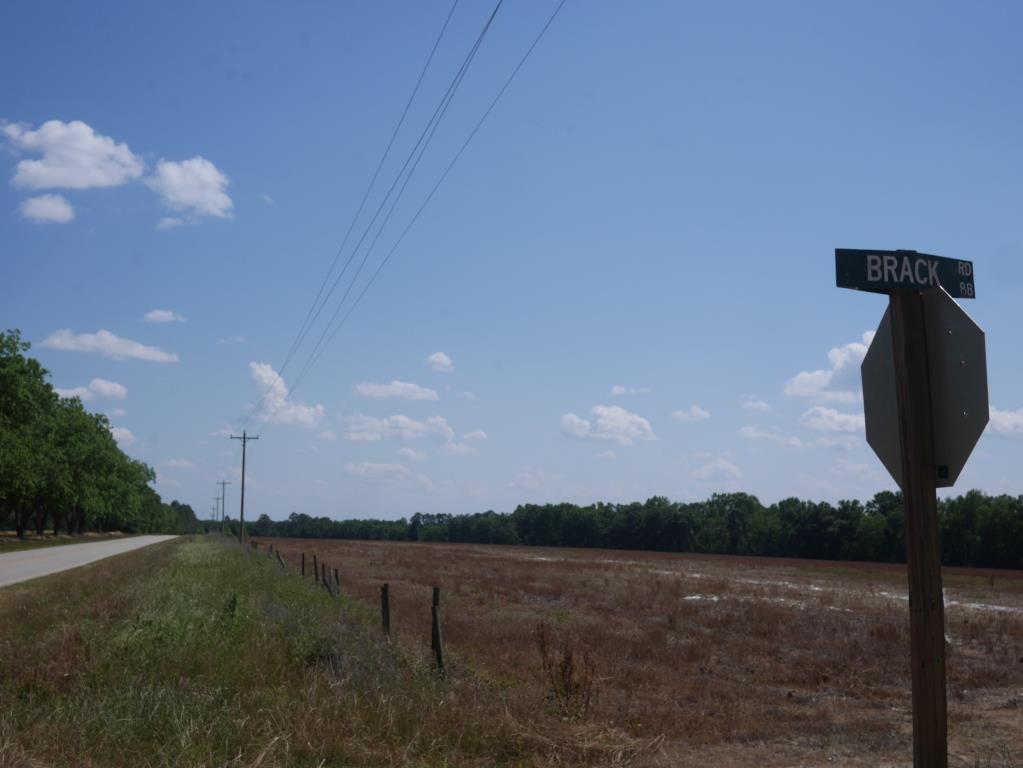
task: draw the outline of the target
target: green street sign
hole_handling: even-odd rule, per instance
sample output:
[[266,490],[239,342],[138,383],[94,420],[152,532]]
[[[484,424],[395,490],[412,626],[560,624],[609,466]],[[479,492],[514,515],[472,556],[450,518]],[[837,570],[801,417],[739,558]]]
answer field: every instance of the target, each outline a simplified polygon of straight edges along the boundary
[[974,275],[972,262],[903,250],[835,249],[837,287],[883,293],[889,293],[894,290],[909,290],[922,291],[941,286],[952,297],[962,299],[975,297]]

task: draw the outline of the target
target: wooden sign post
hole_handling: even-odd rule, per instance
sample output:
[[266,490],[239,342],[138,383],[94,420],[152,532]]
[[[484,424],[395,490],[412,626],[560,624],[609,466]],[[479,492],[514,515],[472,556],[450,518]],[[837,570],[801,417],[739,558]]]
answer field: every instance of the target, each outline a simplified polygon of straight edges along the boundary
[[951,298],[972,299],[976,295],[972,262],[907,251],[835,250],[837,286],[889,295],[889,308],[862,366],[867,439],[903,491],[910,616],[914,767],[919,768],[947,768],[947,715],[944,616],[936,488],[953,484],[988,419],[984,334]]

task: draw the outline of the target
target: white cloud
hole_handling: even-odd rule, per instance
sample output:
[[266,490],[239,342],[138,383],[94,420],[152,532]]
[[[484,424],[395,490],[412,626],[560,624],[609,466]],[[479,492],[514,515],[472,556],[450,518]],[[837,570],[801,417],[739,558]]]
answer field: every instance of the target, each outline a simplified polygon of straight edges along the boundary
[[385,438],[416,439],[430,437],[445,444],[453,441],[455,433],[443,417],[435,416],[420,421],[401,414],[397,414],[383,418],[377,418],[358,413],[345,418],[344,423],[345,427],[344,436],[347,440],[359,442],[376,442]]
[[695,404],[684,410],[675,410],[671,416],[678,421],[696,421],[709,419],[711,415],[710,412]]
[[987,431],[993,432],[1003,436],[1008,436],[1023,435],[1023,408],[1013,411],[1000,410],[992,406],[989,411],[990,416]]
[[716,458],[708,463],[691,471],[693,477],[700,480],[708,480],[731,481],[741,479],[742,475],[741,470],[734,464],[722,458]]
[[68,223],[76,217],[71,205],[63,196],[54,194],[45,194],[29,198],[21,203],[20,208],[22,217],[37,224],[46,223]]
[[788,380],[784,386],[784,392],[787,396],[807,398],[823,402],[856,402],[861,399],[859,376],[859,367],[874,336],[874,330],[863,333],[861,342],[851,342],[840,347],[834,347],[828,352],[829,368],[801,372]]
[[165,204],[174,210],[186,212],[194,215],[227,218],[231,216],[233,202],[226,192],[229,180],[214,164],[200,156],[179,162],[160,159],[153,175],[146,180],[147,185],[161,196]]
[[394,380],[388,384],[364,382],[357,384],[355,388],[355,393],[365,398],[382,399],[394,398],[398,399],[434,401],[438,399],[438,395],[435,390],[422,387],[416,384]]
[[270,364],[264,363],[250,362],[250,371],[253,380],[264,394],[256,408],[255,415],[262,421],[273,424],[302,426],[310,428],[314,427],[321,421],[324,414],[324,405],[313,406],[288,398],[288,389],[283,379],[278,375]]
[[162,462],[162,466],[172,469],[195,469],[195,464],[188,459],[180,458],[172,458]]
[[581,439],[608,440],[615,441],[622,445],[631,445],[636,438],[650,440],[655,438],[652,428],[645,418],[617,406],[595,405],[590,412],[593,420],[583,419],[572,413],[565,414],[561,420],[562,429],[565,434]]
[[607,460],[613,460],[617,458],[617,455],[615,451],[608,450],[601,453],[597,455],[599,458]]
[[133,359],[163,363],[178,362],[177,354],[169,353],[156,347],[144,345],[138,342],[122,338],[105,330],[101,330],[95,334],[75,334],[71,329],[62,329],[53,333],[42,342],[41,346],[64,351],[93,352],[115,359]]
[[745,426],[739,429],[739,435],[745,439],[752,441],[766,441],[775,442],[785,446],[797,448],[802,447],[803,443],[798,437],[785,435],[776,430],[772,431],[765,430],[752,426]]
[[800,416],[800,424],[806,428],[819,431],[830,432],[864,432],[864,417],[860,414],[841,413],[837,410],[820,406],[813,406]]
[[328,441],[332,441],[336,440],[336,434],[332,431],[326,430],[320,432],[318,436],[320,440]]
[[116,408],[110,409],[107,415],[111,418],[122,418],[127,416],[127,412],[124,408],[117,407]]
[[209,436],[218,437],[229,437],[234,433],[230,426],[225,424],[221,427],[209,433]]
[[463,391],[456,394],[459,399],[471,400],[476,400],[476,394],[471,391]]
[[62,397],[66,398],[77,397],[84,402],[88,402],[98,398],[123,399],[127,396],[127,389],[122,384],[102,379],[94,378],[88,386],[81,386],[69,389],[55,388],[55,392]]
[[556,474],[550,474],[543,470],[526,467],[520,470],[513,479],[507,485],[507,487],[530,491],[535,491],[544,487],[548,487],[560,480],[560,476]]
[[413,475],[408,468],[401,464],[387,463],[360,462],[345,464],[345,471],[350,475],[361,479],[369,484],[382,485],[393,487],[405,487],[416,486],[428,490],[432,490],[434,486],[430,478],[423,474]]
[[462,456],[476,454],[477,452],[476,448],[468,444],[452,441],[445,444],[441,449],[443,453],[453,456]]
[[150,323],[166,323],[185,322],[186,318],[173,310],[165,309],[154,309],[144,314],[144,321]]
[[135,437],[129,429],[121,427],[110,427],[110,431],[116,442],[124,447],[132,444],[135,442]]
[[159,231],[167,231],[185,225],[186,222],[182,219],[178,217],[162,217],[157,223],[155,228]]
[[63,122],[51,119],[34,131],[20,125],[9,124],[3,127],[3,132],[13,146],[20,150],[42,154],[40,159],[19,161],[12,183],[18,187],[33,189],[56,188],[82,189],[119,186],[140,177],[144,170],[144,163],[124,143],[118,144],[111,138],[95,133],[91,127],[82,121]]
[[760,412],[767,412],[771,410],[771,406],[763,400],[754,396],[750,396],[743,398],[740,402],[740,407],[745,410]]
[[410,447],[403,447],[398,451],[399,455],[408,460],[415,461],[423,460],[427,458],[427,454]]
[[615,397],[619,396],[634,395],[649,394],[652,390],[647,387],[628,387],[616,384],[611,389],[609,395]]
[[269,195],[264,193],[262,196],[264,203],[270,206],[276,206],[276,201]]
[[452,360],[448,355],[443,352],[438,351],[429,355],[426,361],[429,367],[436,371],[449,373],[455,370]]
[[479,429],[468,432],[462,435],[462,439],[467,442],[474,441],[486,441],[488,438],[486,431]]

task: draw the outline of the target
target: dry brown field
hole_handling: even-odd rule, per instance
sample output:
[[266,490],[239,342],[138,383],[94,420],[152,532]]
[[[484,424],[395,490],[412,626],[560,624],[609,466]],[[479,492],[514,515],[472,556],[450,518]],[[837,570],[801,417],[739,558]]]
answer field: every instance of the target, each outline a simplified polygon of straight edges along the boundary
[[[390,584],[392,636],[414,653],[429,654],[431,587],[440,586],[444,647],[450,674],[475,674],[502,693],[503,712],[527,741],[551,747],[537,763],[690,766],[907,766],[912,764],[907,589],[902,566],[624,551],[265,538],[294,566],[303,552],[339,569],[343,593],[377,607],[382,583]],[[1023,572],[945,569],[950,764],[964,766],[1023,766]]]

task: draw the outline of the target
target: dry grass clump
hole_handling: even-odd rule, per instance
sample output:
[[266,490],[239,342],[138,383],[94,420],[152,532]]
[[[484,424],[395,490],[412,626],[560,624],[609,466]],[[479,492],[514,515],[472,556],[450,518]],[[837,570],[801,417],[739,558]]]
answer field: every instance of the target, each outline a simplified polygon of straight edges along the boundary
[[[342,572],[342,592],[375,608],[381,582],[390,583],[392,628],[401,645],[427,658],[432,585],[441,587],[445,648],[452,669],[473,667],[505,691],[507,713],[538,744],[561,744],[551,755],[581,756],[566,745],[584,743],[590,727],[620,746],[605,751],[638,764],[790,764],[826,755],[850,765],[906,760],[911,752],[910,691],[905,573],[899,567],[631,552],[343,541],[271,539],[275,547],[296,564],[301,552],[315,553]],[[1023,690],[1023,594],[1021,574],[977,575],[958,568],[948,581],[949,680],[952,744],[976,750],[979,745],[1020,747],[1023,736],[1001,709],[1010,689]]]
[[[275,562],[209,537],[151,547],[65,574],[0,590],[0,766],[213,766],[570,765],[622,763],[639,752],[632,738],[601,722],[566,723],[552,713],[520,719],[509,704],[509,685],[474,672],[455,652],[449,673],[440,678],[420,652],[383,638],[376,613],[349,599],[337,600],[294,573],[283,575]],[[576,707],[580,699],[574,689],[566,700]]]

